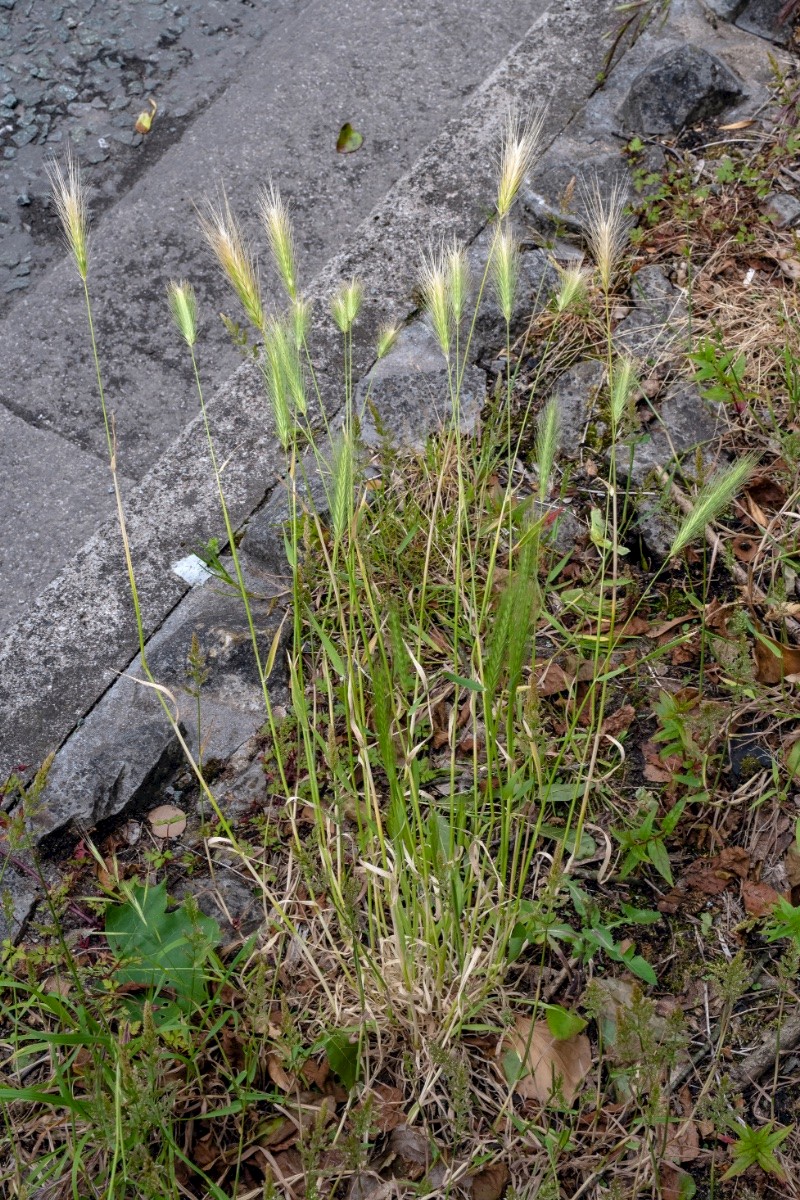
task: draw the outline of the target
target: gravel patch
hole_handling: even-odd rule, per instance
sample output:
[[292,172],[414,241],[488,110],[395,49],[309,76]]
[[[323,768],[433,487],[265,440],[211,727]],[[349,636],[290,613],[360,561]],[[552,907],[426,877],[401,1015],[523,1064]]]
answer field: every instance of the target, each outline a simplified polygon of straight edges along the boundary
[[[69,139],[80,155],[94,215],[109,205],[180,136],[184,128],[236,74],[243,57],[262,39],[273,13],[296,10],[297,0],[201,0],[176,4],[123,0],[0,0],[0,316],[4,315],[61,250],[49,213],[49,191],[45,166],[48,159],[63,152]],[[134,129],[140,113],[150,111],[149,97],[158,105],[150,132],[143,136]]]

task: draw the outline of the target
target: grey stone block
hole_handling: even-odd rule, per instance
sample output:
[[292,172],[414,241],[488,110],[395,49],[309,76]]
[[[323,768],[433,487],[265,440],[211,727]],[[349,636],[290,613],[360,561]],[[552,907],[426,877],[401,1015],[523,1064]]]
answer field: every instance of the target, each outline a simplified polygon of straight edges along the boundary
[[237,872],[235,866],[222,865],[216,866],[213,879],[187,879],[179,882],[174,893],[176,899],[181,900],[193,894],[202,913],[218,922],[225,940],[235,937],[247,937],[259,927],[265,919],[263,899],[259,895],[251,878]]
[[32,878],[0,859],[0,943],[6,940],[15,940],[28,920],[40,896],[40,891]]
[[247,553],[270,578],[277,587],[289,586],[291,574],[285,548],[284,537],[294,514],[299,516],[305,511],[315,513],[324,521],[328,514],[328,495],[325,479],[320,470],[320,460],[324,461],[330,456],[330,444],[326,438],[316,454],[308,452],[298,461],[296,475],[296,491],[294,499],[290,492],[288,479],[281,480],[265,503],[247,522],[243,543]]
[[722,411],[720,407],[705,402],[694,385],[679,381],[669,389],[661,405],[658,421],[652,424],[644,439],[616,446],[618,476],[638,491],[632,496],[638,515],[634,526],[651,552],[661,560],[667,556],[679,525],[671,511],[660,502],[662,484],[654,479],[654,488],[645,490],[656,468],[672,473],[676,463],[680,463],[682,474],[692,476],[694,471],[694,452],[701,449],[705,469],[710,470],[717,464],[703,447],[716,444]]
[[[542,309],[558,286],[558,274],[547,251],[536,248],[521,250],[518,262],[518,275],[511,329],[512,339],[525,330],[532,315]],[[475,320],[469,355],[473,362],[504,347],[506,342],[506,329],[505,320],[497,303],[490,276]],[[476,286],[483,276],[495,233],[495,226],[489,225],[469,248],[470,267]],[[515,226],[514,234],[517,241],[522,241],[522,231]]]
[[775,228],[781,230],[794,226],[800,218],[800,198],[792,194],[783,192],[775,192],[767,196],[761,210],[771,219]]
[[[57,836],[95,825],[154,798],[158,789],[183,760],[183,751],[154,690],[146,685],[139,658],[123,677],[118,679],[56,755],[38,809],[29,824],[34,837],[50,846]],[[187,595],[148,644],[148,663],[157,682],[169,690],[178,708],[178,717],[190,749],[196,757],[201,744],[203,762],[227,758],[267,721],[243,603],[234,589],[213,578]],[[262,662],[266,659],[284,613],[267,600],[251,600]],[[195,700],[188,690],[187,658],[193,634],[197,635],[207,675],[201,689],[201,723],[198,737]],[[269,688],[275,703],[288,703],[285,658],[279,651]],[[259,582],[254,578],[248,581],[255,592]]]
[[568,369],[557,381],[552,394],[557,404],[559,418],[558,445],[560,453],[566,458],[578,458],[586,427],[595,408],[598,393],[605,381],[606,372],[604,364],[597,360],[585,360]]
[[[425,320],[418,320],[403,330],[391,352],[376,364],[358,386],[355,398],[356,411],[360,414],[362,441],[369,448],[377,448],[385,435],[396,448],[423,449],[428,437],[445,424],[452,414],[448,369],[437,339]],[[486,399],[486,374],[469,364],[463,371],[459,396],[460,426],[465,433],[475,430]]]
[[641,363],[655,363],[669,356],[682,345],[688,325],[688,313],[682,293],[672,285],[659,266],[644,266],[634,276],[630,293],[634,304],[633,311],[619,324],[614,333],[614,341],[617,349],[625,352]]
[[[695,385],[680,381],[669,388],[661,405],[657,420],[651,423],[644,438],[628,445],[617,445],[617,472],[639,488],[656,467],[669,470],[676,460],[683,461],[690,452],[716,441],[722,413],[721,408],[704,401]],[[691,462],[685,463],[691,474]]]
[[743,7],[747,2],[747,0],[703,0],[706,8],[716,16],[724,20],[733,21]]
[[722,61],[697,46],[687,45],[671,50],[653,60],[635,79],[618,115],[623,127],[632,132],[642,134],[669,134],[717,115],[741,99],[744,94],[743,84]]
[[738,28],[779,45],[786,46],[790,44],[792,32],[792,20],[779,21],[779,15],[787,0],[749,0],[735,22]]

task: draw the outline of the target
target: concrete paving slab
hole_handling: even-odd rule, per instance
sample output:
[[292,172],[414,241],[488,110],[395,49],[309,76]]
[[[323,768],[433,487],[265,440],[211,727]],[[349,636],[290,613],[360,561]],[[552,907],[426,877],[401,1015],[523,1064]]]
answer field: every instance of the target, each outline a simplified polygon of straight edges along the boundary
[[[475,88],[551,0],[408,0],[390,5],[380,0],[311,0],[287,20],[285,5],[266,9],[269,31],[243,61],[234,81],[98,222],[93,234],[90,282],[110,405],[116,414],[120,469],[140,480],[194,414],[196,405],[190,366],[166,312],[165,289],[170,278],[190,277],[198,292],[203,333],[199,353],[206,381],[213,389],[229,376],[240,360],[218,316],[221,310],[239,320],[240,313],[200,237],[194,205],[224,184],[255,243],[258,237],[257,192],[271,175],[295,214],[302,274],[310,280]],[[0,327],[0,402],[32,425],[57,433],[100,458],[106,455],[80,288],[71,262],[61,260],[37,286],[30,286]],[[46,541],[46,527],[40,527],[37,545],[42,578],[52,579],[65,561],[58,537]],[[335,153],[337,132],[349,120],[365,135],[362,149],[348,156]],[[141,150],[145,155],[170,136],[169,118],[156,121]],[[40,206],[40,236],[60,240],[54,214]],[[94,175],[82,145],[78,147],[90,185]],[[22,561],[28,534],[24,533],[12,553]]]
[[109,468],[96,458],[47,430],[35,429],[0,405],[0,445],[2,449],[2,490],[0,494],[0,630],[17,622],[53,576],[53,547],[57,547],[61,562],[66,561],[115,510]]
[[[200,354],[209,384],[222,384],[239,361],[217,316],[220,309],[241,316],[201,239],[193,206],[223,183],[255,244],[260,240],[255,208],[258,190],[270,175],[280,186],[294,213],[303,277],[312,278],[488,72],[517,41],[550,0],[445,0],[387,5],[378,0],[317,0],[246,58],[238,79],[98,226],[93,242],[92,287],[104,363],[111,377],[111,402],[116,405],[120,465],[140,479],[195,412],[184,354],[165,316],[164,289],[170,277],[189,274],[197,287],[203,324]],[[93,392],[92,365],[86,352],[82,299],[68,264],[48,280],[46,294],[66,324],[45,332],[32,364],[26,361],[28,347],[4,336],[11,356],[0,365],[13,371],[13,387],[0,388],[0,397],[23,416],[103,455],[103,431]],[[348,157],[335,154],[336,133],[344,119],[352,120],[366,137],[361,151]],[[25,331],[37,309],[36,297],[25,297],[9,331]]]
[[[615,19],[614,0],[559,0],[533,24],[524,39],[466,103],[458,117],[445,124],[414,165],[354,233],[347,246],[328,263],[309,290],[315,333],[312,348],[325,405],[332,414],[341,403],[339,343],[327,314],[331,295],[353,273],[365,281],[365,314],[357,326],[354,350],[355,378],[360,379],[372,364],[374,332],[380,320],[405,320],[415,311],[414,287],[418,271],[420,245],[450,233],[471,242],[485,225],[494,193],[493,162],[510,103],[526,107],[549,100],[547,138],[556,138],[593,88],[605,48],[603,36]],[[59,745],[136,653],[136,640],[117,533],[111,523],[96,534],[34,604],[27,618],[6,635],[0,650],[0,776],[18,763],[34,764]],[[146,630],[156,630],[187,589],[171,571],[170,564],[222,530],[199,421],[195,419],[132,493],[129,502],[129,528]],[[234,521],[241,522],[258,507],[282,471],[282,461],[270,429],[260,378],[252,366],[243,365],[212,402],[211,415],[221,458],[227,461],[226,489]]]

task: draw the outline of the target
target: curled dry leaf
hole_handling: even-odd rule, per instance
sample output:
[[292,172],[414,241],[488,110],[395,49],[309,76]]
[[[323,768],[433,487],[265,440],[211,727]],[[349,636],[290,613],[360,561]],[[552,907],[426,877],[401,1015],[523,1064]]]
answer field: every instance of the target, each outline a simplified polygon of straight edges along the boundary
[[538,659],[534,665],[534,676],[536,684],[536,691],[540,697],[545,697],[569,690],[574,680],[570,678],[559,664],[551,660],[543,661]]
[[521,1098],[545,1103],[558,1088],[567,1103],[571,1103],[579,1091],[581,1083],[591,1068],[591,1047],[588,1037],[582,1033],[560,1041],[554,1038],[545,1020],[532,1021],[522,1016],[516,1018],[514,1028],[507,1031],[500,1046],[504,1053],[513,1052],[519,1060],[520,1072],[513,1089]]
[[155,836],[161,839],[167,839],[179,837],[184,833],[187,821],[186,814],[180,809],[173,805],[164,804],[155,808],[147,814],[147,819]]
[[732,539],[732,546],[734,554],[740,562],[749,563],[755,559],[759,551],[760,539],[743,535],[738,535]]

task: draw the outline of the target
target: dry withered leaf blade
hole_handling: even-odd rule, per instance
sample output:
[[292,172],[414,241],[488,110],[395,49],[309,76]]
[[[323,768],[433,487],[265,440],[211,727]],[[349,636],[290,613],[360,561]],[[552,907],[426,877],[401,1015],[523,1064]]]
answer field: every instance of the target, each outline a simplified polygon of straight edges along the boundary
[[671,1130],[664,1151],[664,1158],[674,1164],[689,1162],[696,1160],[700,1153],[700,1140],[698,1128],[693,1120],[680,1120]]
[[403,1125],[394,1128],[389,1136],[388,1149],[392,1162],[392,1173],[413,1180],[420,1179],[427,1171],[432,1157],[430,1139],[420,1127]]
[[506,1032],[502,1044],[502,1050],[516,1053],[524,1072],[514,1085],[514,1091],[523,1099],[545,1103],[558,1086],[568,1104],[575,1098],[585,1077],[591,1068],[591,1047],[588,1037],[582,1033],[567,1039],[555,1040],[545,1020],[531,1021],[528,1017],[516,1017],[515,1026]]
[[272,1082],[281,1090],[287,1093],[297,1090],[297,1080],[295,1074],[289,1074],[282,1065],[277,1055],[270,1053],[267,1059],[267,1071]]

